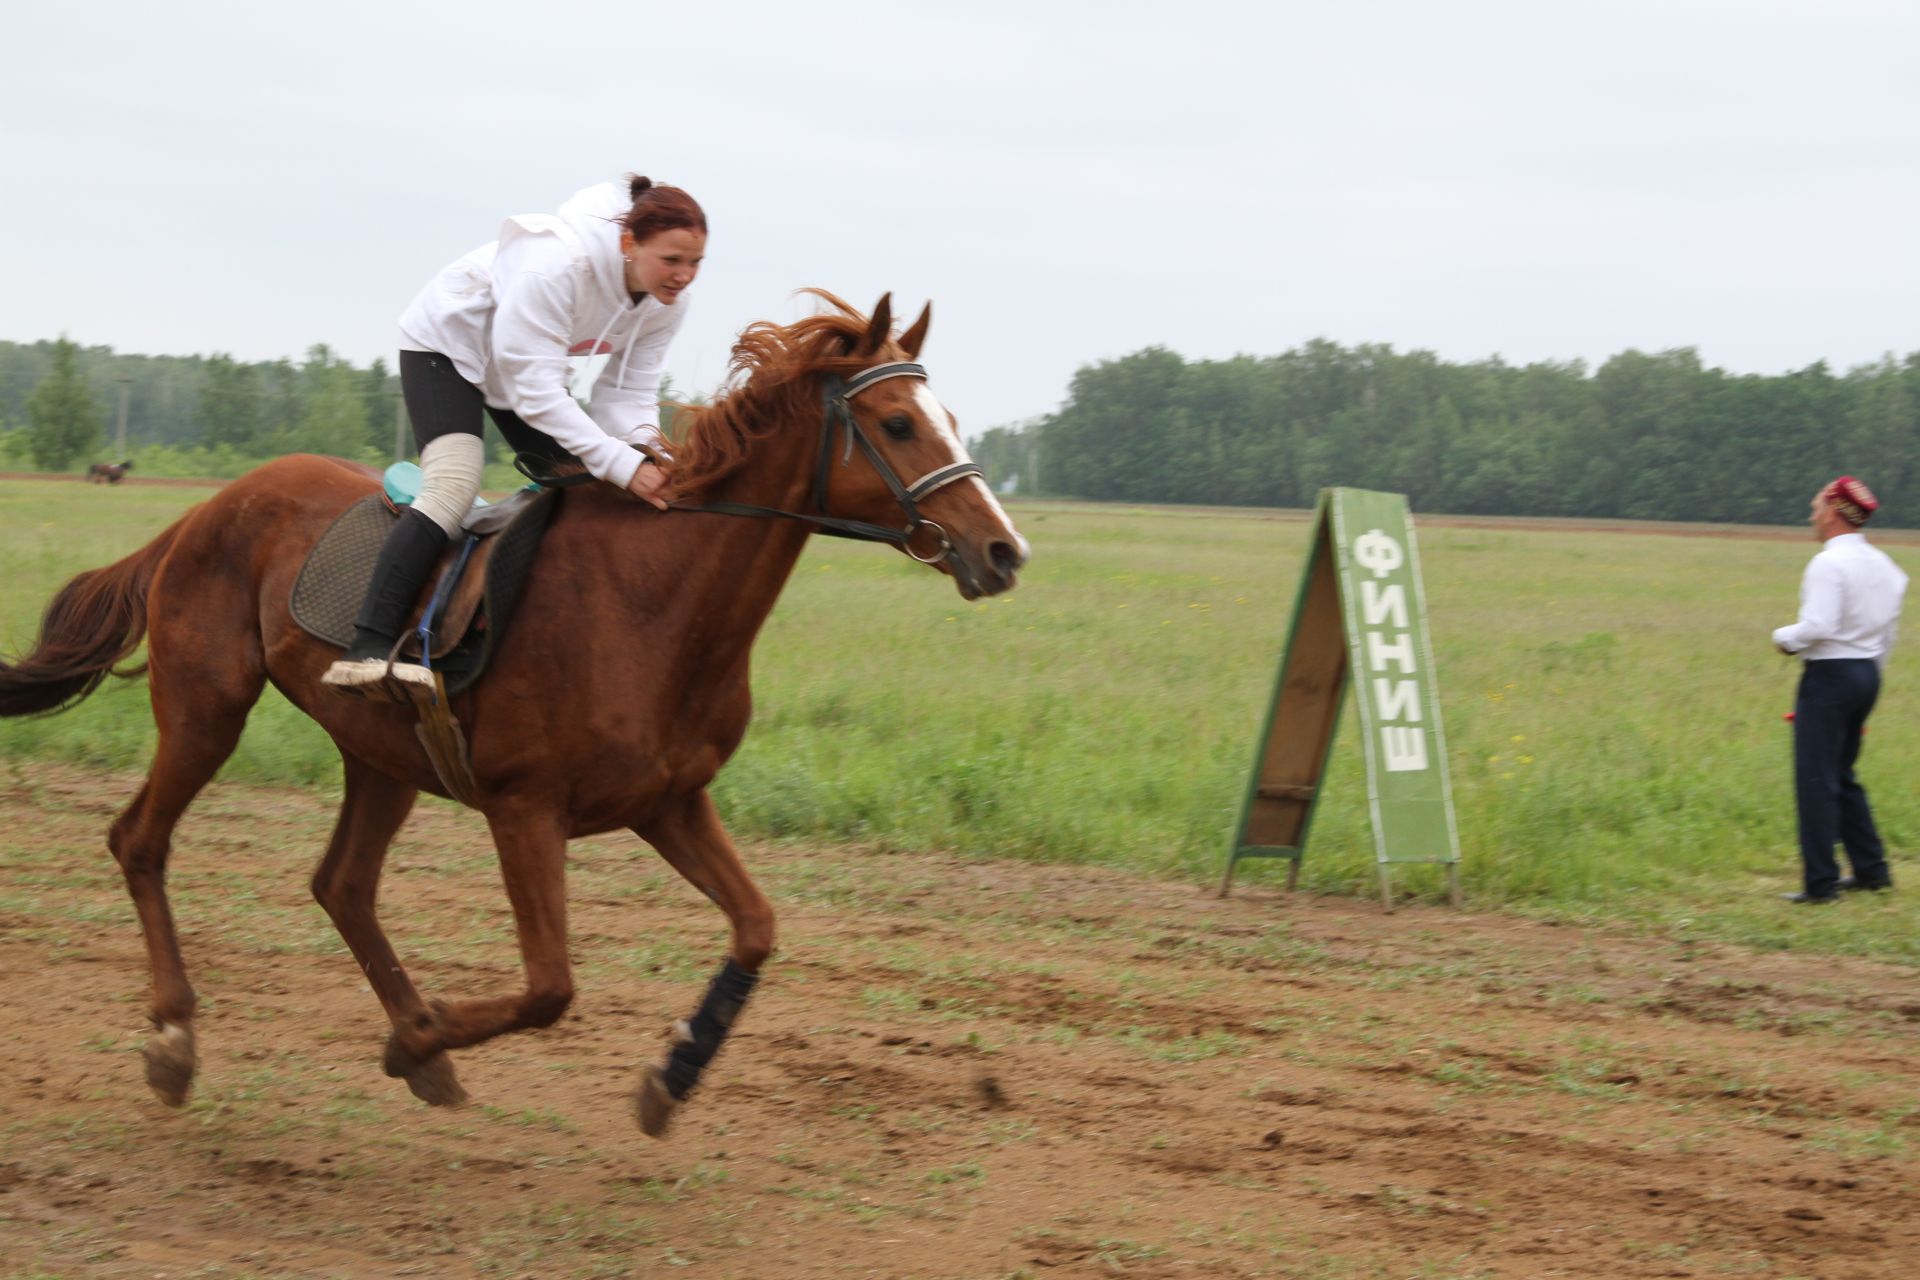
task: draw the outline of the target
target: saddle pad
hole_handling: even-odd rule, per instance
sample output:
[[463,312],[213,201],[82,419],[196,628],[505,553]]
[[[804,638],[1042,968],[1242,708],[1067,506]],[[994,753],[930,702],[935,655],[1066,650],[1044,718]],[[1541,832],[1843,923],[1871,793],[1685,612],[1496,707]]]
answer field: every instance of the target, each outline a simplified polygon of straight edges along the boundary
[[[479,539],[462,578],[436,620],[432,655],[451,692],[459,692],[476,680],[512,614],[523,582],[560,493],[544,491],[492,507],[484,509],[509,518]],[[348,507],[316,542],[294,585],[289,607],[295,622],[313,636],[343,649],[351,642],[355,618],[370,581],[377,553],[398,516],[380,494],[371,494]],[[457,555],[463,540],[455,540],[428,582],[408,624],[411,631],[446,570]],[[410,635],[406,649],[417,654],[418,644]]]

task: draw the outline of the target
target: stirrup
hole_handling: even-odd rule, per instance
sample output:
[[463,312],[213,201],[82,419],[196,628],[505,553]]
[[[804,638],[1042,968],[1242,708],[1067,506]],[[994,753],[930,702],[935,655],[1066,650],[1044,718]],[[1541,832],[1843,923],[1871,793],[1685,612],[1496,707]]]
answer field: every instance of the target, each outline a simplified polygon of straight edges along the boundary
[[402,702],[403,686],[421,685],[431,688],[434,682],[431,670],[417,663],[396,661],[390,663],[386,656],[355,660],[343,659],[335,661],[322,677],[321,684],[339,692],[355,696],[373,696]]

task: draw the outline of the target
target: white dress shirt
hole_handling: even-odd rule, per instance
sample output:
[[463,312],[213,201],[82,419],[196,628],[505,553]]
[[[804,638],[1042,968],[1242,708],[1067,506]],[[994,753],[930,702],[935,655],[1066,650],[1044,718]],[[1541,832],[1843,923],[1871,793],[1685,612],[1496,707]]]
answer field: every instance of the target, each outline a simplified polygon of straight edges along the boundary
[[1801,587],[1799,621],[1772,632],[1776,645],[1809,661],[1850,658],[1872,659],[1883,667],[1893,646],[1907,576],[1885,553],[1869,544],[1862,534],[1850,533],[1830,537],[1807,566]]

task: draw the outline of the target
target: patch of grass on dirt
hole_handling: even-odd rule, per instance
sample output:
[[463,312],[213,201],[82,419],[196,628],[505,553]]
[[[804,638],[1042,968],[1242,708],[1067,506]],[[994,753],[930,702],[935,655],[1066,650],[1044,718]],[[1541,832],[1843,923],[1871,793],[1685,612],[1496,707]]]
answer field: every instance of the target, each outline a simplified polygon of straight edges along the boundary
[[1243,1038],[1229,1033],[1218,1032],[1166,1037],[1134,1027],[1116,1033],[1114,1039],[1129,1049],[1151,1059],[1174,1063],[1198,1062],[1217,1057],[1239,1055],[1248,1052],[1248,1045]]
[[[660,1244],[660,1236],[647,1218],[626,1209],[560,1202],[511,1213],[480,1234],[470,1253],[482,1275],[507,1277],[552,1274],[552,1264],[562,1259],[572,1275],[633,1275],[635,1259]],[[691,1260],[669,1246],[665,1255],[655,1253],[657,1260],[673,1265],[686,1265]],[[581,1253],[605,1255],[604,1269],[577,1256]]]
[[1904,1102],[1882,1109],[1875,1124],[1867,1125],[1839,1122],[1823,1126],[1808,1136],[1810,1145],[1850,1158],[1905,1156],[1910,1151],[1911,1137],[1907,1131],[1916,1127],[1915,1117],[1920,1114],[1920,1103]]

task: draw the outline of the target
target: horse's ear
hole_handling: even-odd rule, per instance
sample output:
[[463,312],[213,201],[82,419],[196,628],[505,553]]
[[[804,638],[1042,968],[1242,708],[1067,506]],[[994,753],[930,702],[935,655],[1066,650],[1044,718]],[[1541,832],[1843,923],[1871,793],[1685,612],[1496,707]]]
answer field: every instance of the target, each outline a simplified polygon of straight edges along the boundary
[[909,360],[916,360],[923,345],[930,322],[931,305],[929,301],[923,308],[922,312],[900,339],[900,343]]
[[891,329],[891,296],[890,291],[881,297],[874,309],[867,329],[857,349],[857,354],[866,355],[877,351],[888,339]]

